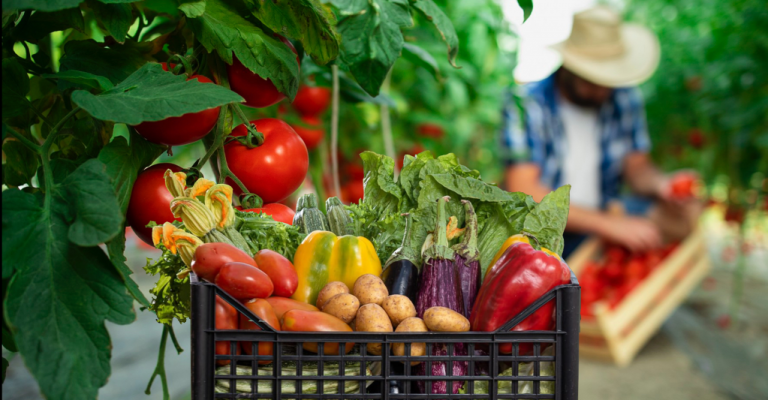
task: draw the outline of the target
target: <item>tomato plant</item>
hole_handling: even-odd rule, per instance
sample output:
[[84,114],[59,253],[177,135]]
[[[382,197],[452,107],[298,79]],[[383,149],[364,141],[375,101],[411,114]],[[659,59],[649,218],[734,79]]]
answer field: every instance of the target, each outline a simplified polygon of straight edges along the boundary
[[[307,173],[309,164],[307,148],[301,139],[287,123],[277,119],[262,119],[250,122],[263,136],[263,143],[243,143],[235,141],[224,146],[226,156],[231,170],[242,182],[249,191],[261,197],[266,204],[280,201],[292,193],[301,185]],[[232,136],[246,138],[248,134],[247,127],[243,124],[233,129]]]
[[290,125],[301,138],[304,142],[308,150],[312,150],[321,144],[325,135],[325,131],[323,127],[320,119],[312,115],[302,116],[301,120],[303,124],[296,124]]

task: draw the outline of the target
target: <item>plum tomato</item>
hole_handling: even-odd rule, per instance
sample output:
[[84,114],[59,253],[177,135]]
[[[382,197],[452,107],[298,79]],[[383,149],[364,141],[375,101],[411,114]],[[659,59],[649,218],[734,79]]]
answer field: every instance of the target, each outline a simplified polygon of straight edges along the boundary
[[[273,308],[265,299],[252,299],[244,304],[251,312],[275,330],[280,330],[280,322],[277,317]],[[263,356],[271,356],[273,353],[273,342],[262,341],[258,343],[258,355]],[[247,330],[262,330],[258,325],[250,320],[244,315],[240,314],[240,329]],[[240,346],[245,354],[253,355],[253,342],[240,342]],[[259,364],[268,364],[272,361],[266,360],[260,360]]]
[[264,204],[261,208],[244,209],[240,206],[236,206],[235,208],[241,211],[246,212],[263,213],[272,217],[276,221],[282,222],[292,226],[295,211],[286,205],[279,203]]
[[318,118],[314,116],[302,116],[301,119],[304,124],[308,125],[307,127],[297,124],[291,125],[292,127],[304,142],[308,150],[313,150],[322,142],[325,134],[325,131],[322,125],[322,121]]
[[[261,145],[251,148],[237,141],[233,141],[225,145],[225,152],[230,170],[238,177],[249,191],[261,197],[265,204],[278,202],[289,196],[304,182],[309,166],[309,160],[306,146],[290,125],[279,119],[266,118],[257,120],[251,122],[264,137],[264,141]],[[233,129],[232,136],[246,136],[248,132],[244,124]],[[227,183],[234,187],[236,194],[240,193],[238,186],[229,178]]]
[[255,298],[264,298],[268,297],[273,293],[274,287],[268,275],[249,263],[237,262],[230,262],[223,265],[215,279],[216,285],[235,298],[239,300],[247,300]]
[[[220,111],[220,107],[216,107],[194,113],[190,113],[157,121],[148,121],[139,124],[133,127],[138,133],[150,142],[168,146],[177,146],[192,143],[198,141],[211,131],[216,124]],[[186,80],[196,79],[198,82],[214,84],[209,78],[201,75],[193,75]],[[161,63],[164,70],[168,71],[166,63]]]
[[288,297],[293,295],[298,285],[298,275],[292,263],[286,258],[280,254],[272,250],[264,249],[258,252],[254,257],[258,268],[268,275],[274,286],[273,296]]
[[275,312],[278,319],[281,320],[283,319],[285,313],[294,309],[309,311],[319,311],[319,309],[313,305],[288,298],[278,297],[270,297],[265,300],[273,307]]
[[200,278],[210,282],[214,282],[223,265],[232,262],[246,263],[256,268],[256,262],[247,254],[238,248],[230,244],[224,243],[206,243],[197,247],[191,266],[192,271]]
[[[235,330],[239,328],[238,313],[235,308],[218,296],[216,296],[215,315],[215,328],[218,330]],[[231,355],[231,343],[228,341],[217,341],[215,345],[215,354],[220,355]],[[217,360],[217,364],[222,365],[226,365],[231,362],[228,360]],[[240,355],[240,347],[235,345],[235,354]]]
[[165,185],[164,172],[169,169],[175,172],[179,172],[183,169],[176,165],[168,163],[162,163],[151,166],[140,172],[133,185],[126,215],[127,222],[139,238],[146,243],[154,247],[152,239],[152,229],[145,226],[153,221],[160,225],[177,220],[171,211],[170,204],[174,196],[168,191]]
[[317,116],[323,113],[327,108],[330,102],[331,96],[331,89],[324,87],[319,87],[301,86],[296,95],[292,104],[295,110],[304,116]]
[[[245,100],[245,105],[250,107],[259,108],[268,107],[277,103],[287,97],[279,91],[269,79],[264,79],[257,74],[251,71],[245,66],[233,55],[233,64],[227,66],[227,73],[231,90],[242,96]],[[297,55],[296,49],[288,40],[283,37],[275,35],[284,43]],[[299,62],[297,56],[297,63]]]

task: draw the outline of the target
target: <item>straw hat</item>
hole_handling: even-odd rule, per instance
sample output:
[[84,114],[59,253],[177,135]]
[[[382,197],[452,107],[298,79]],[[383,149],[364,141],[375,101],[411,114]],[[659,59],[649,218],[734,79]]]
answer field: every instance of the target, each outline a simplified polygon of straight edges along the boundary
[[621,16],[608,6],[597,6],[574,15],[573,27],[569,38],[553,47],[562,54],[563,66],[585,79],[600,85],[617,88],[637,85],[648,79],[655,71],[659,63],[660,47],[658,40],[652,32],[643,26],[622,22]]

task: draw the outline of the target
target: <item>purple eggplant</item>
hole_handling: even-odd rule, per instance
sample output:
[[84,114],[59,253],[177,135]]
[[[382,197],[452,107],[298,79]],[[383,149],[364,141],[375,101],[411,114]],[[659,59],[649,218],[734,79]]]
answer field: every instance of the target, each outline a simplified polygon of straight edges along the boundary
[[457,244],[452,247],[455,253],[455,265],[457,272],[458,280],[460,284],[463,303],[464,316],[468,319],[472,310],[480,285],[480,278],[479,251],[477,246],[478,236],[478,232],[477,217],[470,201],[466,200],[462,200],[466,212],[464,237],[461,243]]
[[[417,314],[421,319],[426,310],[436,306],[447,307],[463,315],[465,314],[461,288],[455,264],[455,252],[449,247],[446,230],[445,202],[451,199],[447,196],[438,200],[437,219],[434,235],[434,243],[425,250],[420,286],[416,304]],[[453,384],[450,393],[447,387],[447,381],[431,381],[431,394],[458,394],[464,382],[454,377],[465,376],[467,371],[467,362],[456,362],[452,363]],[[445,362],[432,362],[431,376],[447,376],[447,366]],[[449,349],[446,344],[432,344],[431,355],[448,355]],[[454,343],[453,356],[467,356],[467,349],[463,343]],[[426,366],[424,362],[416,367],[417,374],[427,375]],[[418,386],[421,392],[426,393],[425,386],[425,381],[417,381]]]

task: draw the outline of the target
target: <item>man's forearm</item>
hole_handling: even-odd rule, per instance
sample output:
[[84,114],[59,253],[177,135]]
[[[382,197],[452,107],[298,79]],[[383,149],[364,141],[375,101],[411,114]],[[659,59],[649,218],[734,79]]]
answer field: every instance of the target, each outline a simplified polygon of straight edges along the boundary
[[601,235],[604,231],[608,219],[606,213],[600,210],[571,205],[569,210],[569,214],[566,229],[566,231],[570,232]]
[[627,156],[624,165],[624,177],[634,193],[649,196],[658,196],[665,182],[666,177],[652,162],[646,153],[634,153]]

